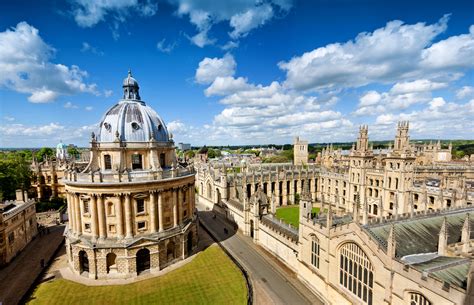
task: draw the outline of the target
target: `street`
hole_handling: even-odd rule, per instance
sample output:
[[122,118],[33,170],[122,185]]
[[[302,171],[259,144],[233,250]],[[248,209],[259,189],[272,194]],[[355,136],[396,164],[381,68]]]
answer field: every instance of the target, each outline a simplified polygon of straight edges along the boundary
[[[213,218],[214,213],[210,211],[200,211],[199,216],[202,223],[219,239],[221,243],[229,252],[246,269],[252,280],[254,286],[255,304],[290,304],[294,305],[305,304],[324,304],[292,274],[274,262],[268,257],[264,256],[250,238],[237,233],[231,224],[220,216]],[[225,227],[228,231],[227,235],[224,231]]]

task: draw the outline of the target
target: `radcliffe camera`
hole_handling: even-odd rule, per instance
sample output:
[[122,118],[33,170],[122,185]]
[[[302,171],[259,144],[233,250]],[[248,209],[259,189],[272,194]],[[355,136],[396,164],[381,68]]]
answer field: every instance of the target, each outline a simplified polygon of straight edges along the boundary
[[95,0],[39,1],[20,0],[2,2],[0,13],[0,269],[0,305],[127,304],[208,305],[474,305],[474,2],[465,0],[442,1],[415,1],[177,0]]

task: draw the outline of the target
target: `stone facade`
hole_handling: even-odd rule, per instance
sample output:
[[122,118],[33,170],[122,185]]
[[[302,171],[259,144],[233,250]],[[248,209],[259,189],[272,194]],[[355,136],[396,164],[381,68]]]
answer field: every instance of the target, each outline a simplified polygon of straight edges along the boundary
[[295,137],[294,142],[294,160],[293,164],[296,165],[306,165],[308,162],[308,142],[300,139],[299,137]]
[[[437,162],[427,165],[415,162],[422,155],[409,143],[408,122],[399,122],[393,148],[377,154],[369,144],[367,126],[361,126],[357,141],[348,156],[330,147],[320,155],[320,163],[298,166],[286,164],[272,165],[247,165],[240,174],[218,163],[197,164],[197,186],[200,201],[211,209],[220,213],[237,224],[240,231],[268,250],[295,272],[304,283],[329,304],[472,304],[474,300],[474,233],[472,229],[474,212],[474,165],[468,162]],[[301,214],[298,228],[287,225],[273,217],[277,207],[298,202]],[[312,206],[326,212],[317,215],[311,213]]]
[[[124,99],[108,111],[101,122],[101,133],[96,137],[94,133],[91,138],[91,159],[84,171],[79,172],[72,166],[65,171],[66,190],[68,206],[69,224],[67,231],[66,247],[70,266],[75,273],[97,279],[137,277],[141,272],[156,272],[175,262],[189,256],[197,245],[197,227],[194,198],[194,169],[177,165],[173,142],[164,124],[154,111],[138,98],[138,84],[130,75],[124,81]],[[110,142],[108,132],[115,132],[114,141]],[[121,125],[112,125],[118,121]]]
[[0,205],[0,267],[10,262],[19,252],[25,248],[28,244],[37,234],[37,228],[35,204],[35,200],[28,200],[22,191],[17,192],[17,200],[13,201],[8,201]]

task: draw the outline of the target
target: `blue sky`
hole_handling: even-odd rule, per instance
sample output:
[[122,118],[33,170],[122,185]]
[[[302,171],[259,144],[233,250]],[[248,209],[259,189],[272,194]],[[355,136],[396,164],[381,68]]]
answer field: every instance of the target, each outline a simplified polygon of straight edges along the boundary
[[142,98],[160,114],[174,135],[175,141],[203,145],[290,143],[296,134],[312,142],[353,141],[359,124],[368,124],[370,139],[392,139],[397,120],[410,120],[412,138],[474,138],[474,1],[337,1],[247,0],[218,2],[210,0],[119,0],[101,1],[71,0],[67,1],[12,1],[4,3],[0,14],[0,147],[38,147],[57,144],[59,140],[84,146],[106,110],[121,98],[121,82],[130,67],[140,85]]

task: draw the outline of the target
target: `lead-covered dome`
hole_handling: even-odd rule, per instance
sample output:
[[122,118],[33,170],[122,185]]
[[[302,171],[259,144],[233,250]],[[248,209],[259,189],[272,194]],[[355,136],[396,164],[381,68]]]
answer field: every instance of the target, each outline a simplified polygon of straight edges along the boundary
[[119,139],[124,142],[147,142],[151,140],[155,140],[161,142],[169,142],[169,135],[165,123],[153,109],[140,100],[138,83],[131,75],[131,71],[123,83],[124,97],[120,102],[107,111],[102,119],[99,127],[99,131],[97,139],[98,142],[113,142]]

